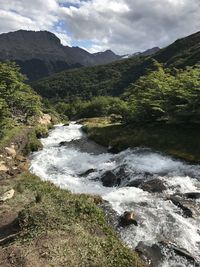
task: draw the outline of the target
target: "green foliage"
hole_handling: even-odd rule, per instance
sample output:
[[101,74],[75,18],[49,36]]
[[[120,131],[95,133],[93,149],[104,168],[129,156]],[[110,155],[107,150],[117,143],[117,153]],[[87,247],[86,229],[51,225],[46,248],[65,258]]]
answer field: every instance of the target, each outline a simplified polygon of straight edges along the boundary
[[66,115],[70,118],[88,118],[102,116],[108,116],[112,114],[118,115],[122,117],[126,115],[128,108],[127,103],[121,99],[117,97],[101,96],[97,96],[99,97],[95,97],[90,100],[86,101],[82,101],[81,99],[77,99],[70,104],[62,102],[59,102],[56,106],[56,110],[60,113]]
[[34,130],[29,132],[27,138],[28,136],[28,141],[23,151],[24,154],[27,155],[31,153],[32,152],[33,152],[37,151],[43,147],[41,142],[38,140],[37,135],[39,132],[38,127],[35,131],[35,128]]
[[149,67],[150,62],[145,60],[145,58],[138,57],[133,59],[123,60],[110,64],[97,66],[65,71],[40,80],[32,84],[33,88],[41,95],[53,101],[59,102],[63,101],[69,103],[77,98],[85,100],[91,99],[92,97],[99,96],[119,96],[130,83],[138,79],[140,76],[145,74],[146,67]]
[[133,125],[113,124],[109,121],[106,121],[101,118],[89,119],[84,121],[83,129],[88,135],[92,140],[103,146],[110,147],[112,151],[116,153],[128,148],[143,147],[148,147],[191,162],[200,163],[200,140],[199,136],[200,130],[200,125],[196,124],[166,124],[162,122],[152,123],[154,124]]
[[185,69],[188,66],[193,66],[196,64],[200,63],[200,32],[197,33],[177,41],[150,57],[139,57],[121,60],[110,64],[72,70],[64,71],[55,75],[40,80],[34,83],[33,84],[34,89],[41,95],[54,101],[58,102],[62,101],[66,102],[70,102],[78,97],[85,100],[90,99],[95,96],[100,96],[104,95],[117,96],[121,95],[131,83],[135,83],[140,77],[147,74],[147,69],[154,70],[154,64],[152,64],[152,58],[172,69],[173,67]]
[[21,122],[27,121],[31,117],[40,114],[41,109],[41,105],[40,98],[29,86],[24,83],[25,77],[19,72],[19,68],[13,63],[0,63],[0,138],[2,138],[7,130],[17,125]]
[[138,123],[162,121],[177,123],[199,123],[200,105],[199,106],[200,96],[200,66],[198,65],[193,68],[189,67],[184,71],[173,70],[173,72],[168,69],[164,69],[161,65],[154,61],[154,63],[158,70],[152,71],[147,75],[142,77],[135,83],[130,86],[124,96],[128,99],[129,105],[129,112],[126,121],[131,122],[140,122]]
[[45,125],[38,125],[37,127],[36,125],[35,132],[36,136],[39,140],[39,138],[44,138],[48,136],[48,127]]
[[187,37],[179,39],[172,44],[165,48],[161,50],[152,57],[163,64],[164,62],[167,67],[186,68],[186,66],[193,66],[198,63],[200,62],[200,45],[199,47],[200,39],[200,32],[191,35]]

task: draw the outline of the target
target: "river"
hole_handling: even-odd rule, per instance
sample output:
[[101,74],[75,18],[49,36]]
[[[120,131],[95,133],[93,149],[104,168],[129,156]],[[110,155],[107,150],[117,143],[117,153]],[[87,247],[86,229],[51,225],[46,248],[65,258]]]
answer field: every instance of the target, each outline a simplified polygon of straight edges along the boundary
[[[200,166],[188,164],[165,155],[146,149],[128,149],[117,154],[113,154],[109,153],[104,149],[89,141],[81,130],[81,125],[72,123],[68,126],[57,125],[50,133],[49,137],[41,140],[43,144],[43,150],[37,152],[32,155],[31,166],[30,168],[31,172],[41,177],[42,180],[49,181],[62,188],[67,189],[75,193],[85,193],[95,195],[99,195],[105,200],[109,202],[111,207],[117,214],[116,218],[121,215],[126,211],[132,211],[136,214],[138,225],[131,225],[127,227],[119,227],[117,230],[121,238],[129,247],[147,251],[151,266],[158,267],[172,267],[179,266],[188,267],[199,266],[200,258],[200,199],[191,197],[187,200],[185,196],[189,193],[195,194],[200,192]],[[112,171],[115,175],[121,173],[120,182],[112,187],[103,186],[102,182],[102,178],[108,171]],[[161,182],[164,187],[160,192],[142,189],[140,184],[152,180]],[[176,203],[172,198],[176,195],[180,198],[180,202]],[[67,142],[62,146],[58,145],[62,142]],[[190,257],[184,256],[185,251]],[[192,214],[187,214],[188,209]]]

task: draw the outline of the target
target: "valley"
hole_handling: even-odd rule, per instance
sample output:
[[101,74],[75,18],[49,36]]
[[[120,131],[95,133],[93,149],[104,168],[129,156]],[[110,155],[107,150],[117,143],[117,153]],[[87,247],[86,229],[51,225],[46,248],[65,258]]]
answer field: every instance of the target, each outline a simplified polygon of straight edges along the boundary
[[[122,59],[110,50],[92,54],[80,48],[63,46],[58,38],[52,33],[45,31],[37,32],[20,30],[15,32],[0,35],[0,146],[0,266],[5,267],[57,266],[140,267],[146,266],[157,267],[170,267],[174,266],[195,267],[200,265],[199,205],[200,183],[200,142],[199,138],[200,128],[200,33],[198,32],[178,40],[166,47],[147,54]],[[22,73],[28,74],[28,80]]]

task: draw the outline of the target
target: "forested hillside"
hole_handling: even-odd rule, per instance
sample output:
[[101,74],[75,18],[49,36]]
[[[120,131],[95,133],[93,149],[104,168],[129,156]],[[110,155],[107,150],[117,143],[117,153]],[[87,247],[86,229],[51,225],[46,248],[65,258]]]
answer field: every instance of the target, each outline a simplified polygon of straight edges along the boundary
[[24,83],[25,78],[20,72],[18,67],[12,63],[8,64],[4,63],[0,63],[0,139],[7,133],[7,131],[19,125],[26,124],[32,120],[35,116],[40,116],[42,109],[41,97],[34,92],[31,87]]
[[61,99],[67,102],[72,100],[78,97],[84,99],[89,99],[94,96],[102,95],[119,96],[125,91],[130,84],[135,82],[140,77],[146,74],[150,70],[154,70],[153,58],[154,59],[163,64],[164,67],[170,67],[184,68],[188,66],[192,66],[200,62],[200,34],[198,31],[197,33],[177,41],[171,45],[163,49],[151,57],[140,57],[123,60],[107,65],[78,69],[78,70],[65,71],[47,78],[45,78],[33,84],[34,89],[43,96],[53,100],[54,101],[58,101]]

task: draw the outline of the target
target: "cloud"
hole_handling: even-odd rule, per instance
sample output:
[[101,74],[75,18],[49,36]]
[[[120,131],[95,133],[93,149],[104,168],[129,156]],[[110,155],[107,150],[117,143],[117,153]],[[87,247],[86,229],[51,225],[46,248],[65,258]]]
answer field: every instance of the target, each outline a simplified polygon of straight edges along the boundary
[[141,51],[156,46],[164,47],[178,38],[179,38],[200,30],[200,0],[136,0],[132,1],[128,0],[47,0],[36,0],[32,1],[24,0],[10,0],[8,1],[1,1],[0,6],[0,20],[1,18],[0,32],[5,32],[20,29],[45,30],[49,30],[55,33],[62,40],[63,44],[87,43],[87,49],[93,52],[107,49],[111,49],[120,54],[132,53],[137,51]]
[[76,39],[83,39],[92,40],[94,44],[91,48],[92,51],[96,47],[104,49],[108,47],[119,53],[125,53],[143,50],[155,46],[159,46],[163,47],[172,42],[176,39],[194,32],[200,30],[200,4],[199,0],[136,0],[132,1],[128,0],[120,0],[116,1],[108,0],[95,0],[88,2],[78,8],[68,8],[64,10],[65,14],[66,23],[72,32],[72,36]]

